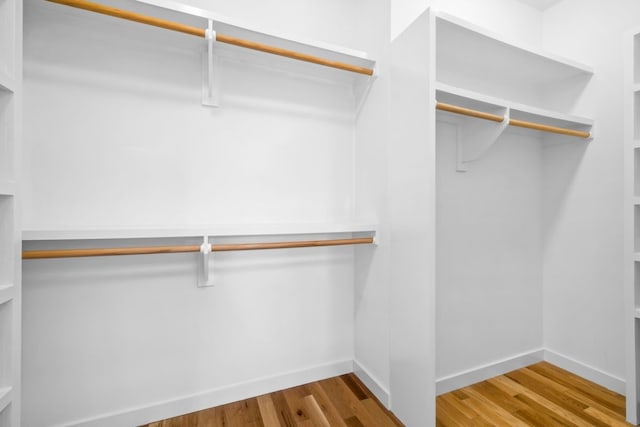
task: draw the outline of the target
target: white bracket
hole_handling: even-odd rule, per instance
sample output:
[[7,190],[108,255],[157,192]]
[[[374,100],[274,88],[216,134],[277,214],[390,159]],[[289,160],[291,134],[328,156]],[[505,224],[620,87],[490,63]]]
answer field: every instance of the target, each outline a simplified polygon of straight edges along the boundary
[[210,258],[209,254],[211,253],[212,247],[208,240],[208,236],[204,236],[202,245],[200,247],[200,253],[202,254],[198,277],[198,287],[209,287],[214,286],[214,280],[209,278],[209,262]]
[[483,157],[486,152],[494,145],[509,125],[510,110],[507,106],[503,114],[504,119],[501,123],[488,122],[484,120],[472,119],[466,119],[464,127],[468,132],[463,132],[462,126],[456,125],[456,172],[466,172],[468,169],[468,164],[476,161]]
[[214,44],[216,40],[216,33],[213,27],[213,21],[208,19],[208,27],[205,33],[205,38],[207,42],[207,47],[206,54],[203,54],[202,65],[203,72],[202,97],[202,104],[206,106],[215,107],[219,107],[219,84],[218,73],[215,72],[216,68],[217,58],[214,54]]
[[377,68],[374,68],[374,74],[365,79],[361,79],[361,81],[357,81],[353,86],[353,93],[356,104],[356,112],[355,117],[358,117],[363,106],[365,102],[374,83],[378,76]]

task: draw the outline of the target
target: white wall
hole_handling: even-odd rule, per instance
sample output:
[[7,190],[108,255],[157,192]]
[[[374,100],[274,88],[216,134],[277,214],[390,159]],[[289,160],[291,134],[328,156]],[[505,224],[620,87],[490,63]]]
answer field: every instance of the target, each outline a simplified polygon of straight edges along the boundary
[[391,0],[391,35],[392,39],[402,32],[408,25],[428,7],[452,14],[514,40],[521,42],[529,46],[539,46],[541,41],[542,14],[539,10],[515,0],[489,0],[480,2],[471,0]]
[[[227,61],[221,65],[221,109],[201,107],[200,45],[188,37],[40,2],[27,5],[25,28],[25,144],[24,225],[25,229],[120,227],[275,222],[338,222],[350,219],[354,212],[354,101],[349,87]],[[215,288],[195,289],[196,257],[177,255],[24,262],[24,426],[58,425],[178,400],[183,411],[242,397],[233,388],[255,393],[266,385],[288,386],[269,379],[284,377],[293,382],[350,369],[354,353],[353,248],[214,255]],[[343,23],[363,19],[342,2],[319,2],[294,19],[278,9],[261,9],[261,3],[222,12],[261,22],[264,29],[349,45],[352,28]],[[130,425],[135,421],[120,419],[108,425]]]
[[582,149],[563,147],[545,150],[544,157],[545,215],[544,304],[544,324],[545,346],[555,352],[617,378],[625,378],[624,345],[622,239],[623,176],[622,165],[623,143],[623,35],[630,29],[640,25],[640,4],[627,0],[608,3],[606,7],[599,1],[566,0],[544,13],[545,44],[549,49],[592,65],[596,71],[587,91],[575,106],[575,111],[594,116],[596,139]]
[[[538,350],[542,347],[542,260],[540,207],[541,203],[541,141],[536,137],[505,133],[475,161],[468,164],[468,172],[456,172],[456,123],[438,122],[437,129],[437,328],[437,376],[439,380],[522,354]],[[460,131],[469,136],[470,123],[460,125]]]
[[[366,12],[368,20],[357,20],[355,33],[365,38],[358,41],[376,60],[377,77],[367,101],[358,118],[356,131],[355,200],[356,217],[374,215],[372,219],[378,223],[377,237],[381,243],[377,248],[357,247],[355,261],[355,349],[356,371],[383,403],[389,404],[390,365],[389,360],[390,347],[389,302],[391,277],[390,264],[389,195],[387,189],[388,178],[389,120],[389,1],[366,2],[361,10]],[[364,22],[375,22],[373,26],[363,28]]]

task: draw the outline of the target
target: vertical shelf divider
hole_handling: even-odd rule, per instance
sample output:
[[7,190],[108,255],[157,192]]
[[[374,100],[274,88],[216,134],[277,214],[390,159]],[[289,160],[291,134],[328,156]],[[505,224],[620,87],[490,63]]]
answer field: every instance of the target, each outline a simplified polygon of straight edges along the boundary
[[22,46],[23,2],[19,0],[0,0],[0,70],[0,252],[2,256],[0,260],[0,427],[19,427],[21,423],[21,303],[21,238],[18,184],[21,159],[22,85]]

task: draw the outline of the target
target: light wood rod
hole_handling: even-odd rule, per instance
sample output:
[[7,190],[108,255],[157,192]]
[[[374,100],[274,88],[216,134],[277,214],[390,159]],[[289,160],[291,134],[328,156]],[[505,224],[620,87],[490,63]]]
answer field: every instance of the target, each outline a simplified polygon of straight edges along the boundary
[[362,244],[373,244],[373,237],[367,237],[365,238],[357,238],[309,241],[287,242],[259,243],[229,244],[220,244],[212,245],[212,251],[233,251],[248,250],[271,249],[292,248],[313,247],[349,245]]
[[[137,13],[82,0],[47,0],[52,2],[86,10],[110,16],[184,33],[204,38],[206,34],[205,29],[186,25]],[[334,61],[319,57],[273,46],[221,34],[216,34],[216,41],[281,56],[334,68],[371,76],[375,70],[368,68],[354,65],[338,61]]]
[[438,102],[435,107],[440,110],[473,117],[496,122],[503,122],[504,118],[503,116],[487,113],[480,111],[449,104]]
[[509,119],[509,125],[514,126],[531,129],[547,132],[566,135],[578,137],[583,138],[590,138],[590,132],[576,130],[564,128],[541,124],[537,123],[514,119]]
[[353,65],[337,61],[333,61],[311,55],[259,43],[221,34],[216,34],[216,41],[234,45],[250,49],[299,60],[353,72],[370,76],[374,73],[373,69]]
[[[509,119],[509,125],[519,127],[559,134],[584,138],[588,138],[591,136],[590,132],[570,129],[521,120],[515,119]],[[503,122],[505,117],[467,108],[438,102],[435,109],[487,120],[498,122]]]
[[[196,252],[200,252],[200,245],[183,245],[181,246],[130,247],[124,248],[100,248],[78,249],[46,250],[41,250],[23,251],[22,256],[23,259],[41,259],[64,258],[87,257],[106,256],[150,254],[173,253]],[[211,249],[213,252],[273,249],[313,247],[367,244],[373,244],[373,237],[367,237],[363,238],[356,238],[306,241],[278,242],[256,243],[221,244],[213,244]]]

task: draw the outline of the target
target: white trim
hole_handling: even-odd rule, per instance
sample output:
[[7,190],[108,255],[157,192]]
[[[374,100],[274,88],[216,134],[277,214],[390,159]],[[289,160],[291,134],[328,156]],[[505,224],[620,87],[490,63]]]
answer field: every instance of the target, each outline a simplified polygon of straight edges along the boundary
[[272,392],[352,372],[353,360],[344,360],[295,371],[287,372],[276,375],[209,390],[199,393],[139,407],[101,415],[96,417],[68,422],[59,425],[69,427],[128,427],[136,425],[141,425],[216,406],[249,398]]
[[593,367],[577,361],[568,357],[547,349],[544,349],[544,360],[560,368],[561,368],[620,394],[625,395],[625,381],[619,378]]
[[378,380],[375,376],[371,374],[369,370],[356,360],[353,360],[353,370],[355,374],[375,396],[387,409],[390,409],[390,393],[380,380]]
[[539,349],[501,360],[442,378],[436,379],[436,395],[440,395],[461,388],[501,375],[514,370],[519,369],[544,360],[545,350]]

